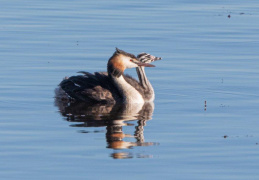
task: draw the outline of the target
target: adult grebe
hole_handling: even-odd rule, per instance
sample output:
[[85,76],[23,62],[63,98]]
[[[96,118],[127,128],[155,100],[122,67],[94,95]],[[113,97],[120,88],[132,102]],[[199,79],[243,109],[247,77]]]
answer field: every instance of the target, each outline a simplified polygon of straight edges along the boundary
[[[140,103],[149,102],[154,100],[154,91],[152,87],[145,74],[144,67],[154,67],[154,65],[147,63],[160,59],[145,53],[140,54],[138,58],[131,54],[117,48],[113,55],[108,61],[107,70],[108,73],[104,72],[96,72],[93,74],[86,72],[79,72],[85,75],[73,76],[65,79],[60,83],[59,87],[56,91],[56,97],[59,98],[76,100],[83,101],[89,103],[102,103],[106,104],[113,103]],[[124,75],[124,70],[128,68],[133,68],[136,67],[140,82],[139,82],[128,75]],[[142,60],[143,62],[139,61]]]

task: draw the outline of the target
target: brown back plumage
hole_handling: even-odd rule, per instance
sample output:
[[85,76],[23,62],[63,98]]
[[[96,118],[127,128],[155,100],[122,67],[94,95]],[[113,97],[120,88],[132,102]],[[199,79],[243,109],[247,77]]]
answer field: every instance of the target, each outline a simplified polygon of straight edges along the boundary
[[79,72],[85,74],[83,75],[77,76],[73,76],[69,78],[64,80],[60,83],[60,87],[71,97],[77,100],[81,100],[82,101],[92,103],[105,103],[103,104],[110,103],[116,103],[115,99],[121,99],[120,95],[117,89],[113,84],[111,80],[108,76],[106,72],[97,72],[93,74],[86,72]]

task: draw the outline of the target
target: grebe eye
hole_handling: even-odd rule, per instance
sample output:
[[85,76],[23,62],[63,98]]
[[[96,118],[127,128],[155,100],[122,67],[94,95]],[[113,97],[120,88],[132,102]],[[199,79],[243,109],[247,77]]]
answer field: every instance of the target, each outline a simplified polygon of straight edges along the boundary
[[132,61],[134,60],[130,59],[131,62],[134,62]]

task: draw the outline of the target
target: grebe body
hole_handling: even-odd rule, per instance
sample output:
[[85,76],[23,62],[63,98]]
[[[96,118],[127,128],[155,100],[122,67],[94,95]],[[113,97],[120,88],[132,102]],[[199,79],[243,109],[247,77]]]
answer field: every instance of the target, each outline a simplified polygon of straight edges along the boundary
[[[154,99],[154,92],[153,88],[151,84],[148,80],[144,71],[144,67],[153,67],[155,66],[148,63],[160,59],[145,53],[141,54],[137,57],[132,54],[126,52],[116,48],[116,50],[112,56],[109,60],[107,66],[107,72],[96,72],[92,74],[88,72],[78,72],[84,74],[82,75],[69,77],[64,79],[56,90],[56,98],[60,98],[69,101],[83,101],[87,103],[101,103],[105,104],[124,103],[139,103],[152,102]],[[130,76],[124,74],[124,70],[128,68],[136,68],[139,79],[139,82]]]

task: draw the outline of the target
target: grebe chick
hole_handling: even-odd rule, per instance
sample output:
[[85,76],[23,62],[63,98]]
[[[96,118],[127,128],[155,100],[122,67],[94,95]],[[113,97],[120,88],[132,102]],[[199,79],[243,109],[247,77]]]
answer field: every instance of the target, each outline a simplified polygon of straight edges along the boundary
[[[155,96],[153,88],[147,77],[146,78],[145,70],[144,66],[140,66],[136,68],[137,73],[139,80],[139,82],[144,89],[145,93],[144,95],[145,95],[147,99],[154,100]],[[138,54],[137,58],[142,62],[146,63],[150,63],[154,61],[160,60],[162,59],[161,57],[157,57],[144,52],[139,54]]]
[[[142,72],[140,68],[139,78],[141,76],[143,80],[142,82],[139,82],[128,75],[124,75],[124,70],[128,68],[147,67],[156,67],[150,64],[139,61],[138,58],[131,54],[117,48],[112,56],[109,60],[107,66],[107,72],[96,72],[93,74],[86,72],[79,72],[85,75],[74,76],[64,79],[59,85],[56,91],[56,98],[62,98],[63,100],[74,101],[83,101],[87,103],[101,103],[105,104],[124,103],[139,103],[150,102],[154,100],[154,92],[152,87],[150,83],[147,79],[143,68]],[[146,94],[151,94],[151,96]]]

